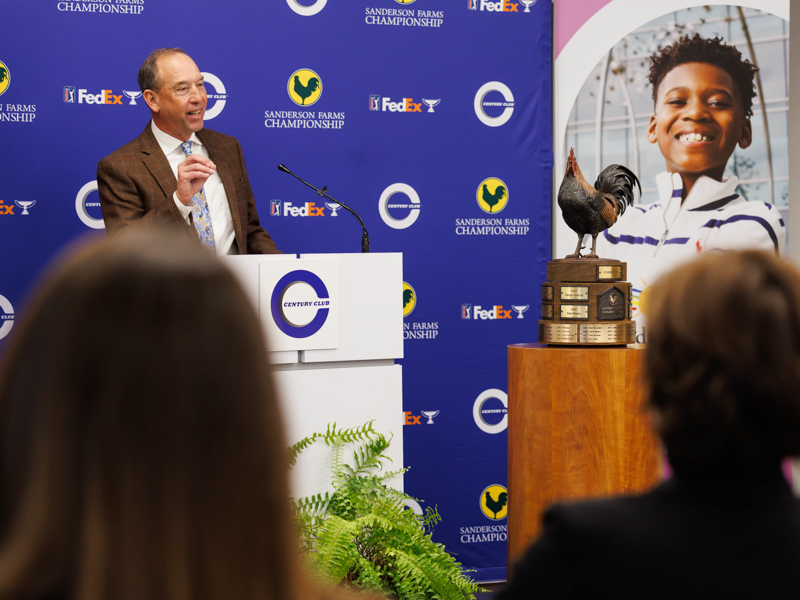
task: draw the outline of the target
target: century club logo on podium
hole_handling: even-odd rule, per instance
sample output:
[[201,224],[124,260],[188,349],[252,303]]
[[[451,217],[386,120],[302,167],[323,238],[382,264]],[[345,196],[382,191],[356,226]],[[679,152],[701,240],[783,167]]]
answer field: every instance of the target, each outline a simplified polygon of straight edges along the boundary
[[485,212],[489,214],[496,214],[502,211],[507,205],[509,200],[508,188],[504,181],[497,178],[491,177],[482,181],[479,185],[476,193],[476,197],[479,207]]
[[[480,87],[475,96],[474,101],[474,109],[477,116],[481,122],[490,127],[496,127],[504,125],[511,117],[514,111],[515,103],[513,94],[508,86],[501,82],[497,81],[493,81],[487,83]],[[491,94],[495,95],[498,93],[502,96],[503,100],[496,99],[485,99]],[[494,115],[488,113],[495,112],[498,107],[503,109],[499,115]]]
[[326,285],[318,275],[308,270],[299,269],[289,272],[280,279],[274,289],[271,300],[271,306],[272,316],[277,327],[285,334],[293,338],[307,338],[318,332],[324,325],[328,317],[332,300]]
[[322,82],[320,76],[315,72],[309,69],[300,69],[292,73],[287,83],[287,90],[290,97],[295,104],[305,107],[310,107],[318,101],[322,92]]
[[318,0],[309,6],[302,5],[298,0],[287,0],[287,3],[291,10],[302,16],[312,16],[318,14],[325,6],[328,0]]

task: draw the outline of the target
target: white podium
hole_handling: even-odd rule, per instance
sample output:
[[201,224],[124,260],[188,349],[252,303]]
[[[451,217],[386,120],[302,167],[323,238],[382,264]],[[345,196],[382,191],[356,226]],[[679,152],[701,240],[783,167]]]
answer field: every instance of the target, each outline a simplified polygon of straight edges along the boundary
[[[375,253],[371,254],[325,254],[242,256],[225,257],[225,261],[236,275],[256,307],[264,329],[275,380],[283,411],[288,442],[293,443],[335,422],[340,427],[354,427],[374,419],[375,429],[393,438],[387,454],[393,461],[387,468],[393,470],[403,467],[402,367],[393,361],[403,357],[402,314],[402,253]],[[292,495],[300,497],[326,490],[330,466],[329,450],[321,443],[304,451],[292,472]],[[397,489],[403,490],[402,476],[390,482]]]

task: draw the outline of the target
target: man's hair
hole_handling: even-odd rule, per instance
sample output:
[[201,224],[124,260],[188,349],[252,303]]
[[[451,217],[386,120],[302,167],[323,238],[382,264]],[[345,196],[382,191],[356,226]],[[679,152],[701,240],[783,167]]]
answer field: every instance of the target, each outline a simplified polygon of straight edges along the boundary
[[746,117],[752,116],[752,106],[755,95],[754,77],[759,68],[743,58],[741,52],[734,46],[725,44],[720,37],[709,39],[702,38],[698,33],[691,37],[683,36],[676,42],[650,57],[651,65],[648,78],[652,88],[652,100],[656,103],[658,87],[666,75],[677,66],[687,63],[705,63],[718,67],[730,75],[738,91],[741,104]]
[[800,271],[773,253],[750,250],[707,254],[661,278],[653,287],[648,308],[648,336],[644,368],[650,407],[655,409],[657,429],[666,446],[670,460],[676,470],[755,465],[800,454]]
[[145,60],[140,69],[137,80],[141,91],[143,92],[148,89],[155,91],[160,89],[162,82],[158,68],[157,61],[163,56],[174,54],[187,54],[182,48],[162,48],[153,51]]

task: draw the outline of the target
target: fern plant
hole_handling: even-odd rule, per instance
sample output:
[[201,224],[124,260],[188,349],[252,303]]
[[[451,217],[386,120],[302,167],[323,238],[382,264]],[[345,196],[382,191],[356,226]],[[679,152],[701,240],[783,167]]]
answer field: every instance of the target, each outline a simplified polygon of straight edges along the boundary
[[[294,465],[300,452],[320,440],[332,449],[332,492],[310,496],[292,502],[299,525],[302,548],[317,572],[330,582],[363,588],[403,600],[421,600],[426,599],[455,600],[472,599],[479,589],[475,582],[463,574],[459,563],[439,544],[432,541],[432,527],[442,519],[436,509],[428,507],[422,517],[404,508],[404,501],[411,497],[388,486],[385,482],[407,469],[382,472],[390,440],[374,429],[371,421],[359,427],[342,429],[330,423],[324,433],[315,433],[290,447],[290,464]],[[346,449],[353,447],[352,465],[344,460]]]

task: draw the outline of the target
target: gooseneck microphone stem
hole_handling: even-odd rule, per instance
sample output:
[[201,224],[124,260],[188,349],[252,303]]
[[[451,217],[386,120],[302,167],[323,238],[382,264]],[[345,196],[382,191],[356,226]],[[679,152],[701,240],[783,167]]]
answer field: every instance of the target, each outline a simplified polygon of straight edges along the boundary
[[296,174],[291,171],[283,164],[279,164],[277,169],[291,175],[307,186],[313,189],[317,192],[317,195],[327,198],[340,206],[355,216],[356,219],[358,220],[362,227],[362,253],[369,253],[369,238],[367,230],[362,219],[357,213],[344,203],[333,198],[327,192],[327,186],[323,186],[323,188],[319,189],[304,180]]

